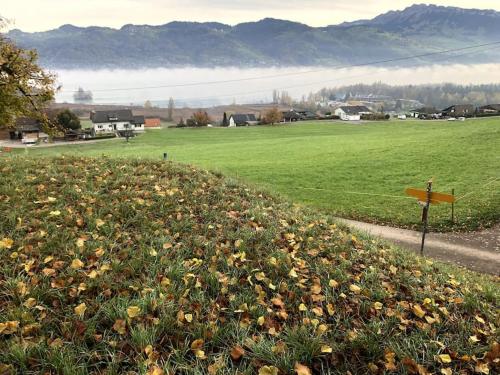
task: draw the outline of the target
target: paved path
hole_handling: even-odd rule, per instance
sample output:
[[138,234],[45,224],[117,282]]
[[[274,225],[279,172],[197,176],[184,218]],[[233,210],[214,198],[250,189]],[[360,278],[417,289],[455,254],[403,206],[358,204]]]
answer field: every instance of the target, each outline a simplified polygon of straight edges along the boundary
[[[478,272],[500,275],[500,224],[486,231],[469,233],[428,233],[426,237],[426,242],[424,255],[438,260],[459,265]],[[419,254],[421,241],[421,232],[371,224],[344,219],[338,220],[356,229],[391,242],[403,248],[411,250]]]

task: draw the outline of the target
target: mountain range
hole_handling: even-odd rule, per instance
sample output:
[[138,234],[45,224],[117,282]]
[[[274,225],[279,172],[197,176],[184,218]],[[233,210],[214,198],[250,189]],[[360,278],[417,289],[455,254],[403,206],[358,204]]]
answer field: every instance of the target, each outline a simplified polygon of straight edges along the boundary
[[172,22],[161,26],[139,25],[126,25],[119,29],[100,27],[80,27],[65,25],[50,31],[29,33],[18,30],[9,31],[6,35],[22,47],[38,50],[41,62],[45,67],[61,69],[92,68],[131,68],[196,66],[203,67],[226,66],[251,67],[274,66],[306,66],[344,64],[363,64],[367,62],[394,60],[393,64],[404,65],[419,63],[461,63],[500,62],[500,44],[441,55],[426,56],[408,61],[400,59],[410,56],[500,41],[500,11],[468,9],[430,5],[414,5],[401,11],[392,11],[378,16],[370,20],[363,20],[324,27],[313,27],[300,23],[269,18],[256,22],[243,23],[234,26],[218,23]]

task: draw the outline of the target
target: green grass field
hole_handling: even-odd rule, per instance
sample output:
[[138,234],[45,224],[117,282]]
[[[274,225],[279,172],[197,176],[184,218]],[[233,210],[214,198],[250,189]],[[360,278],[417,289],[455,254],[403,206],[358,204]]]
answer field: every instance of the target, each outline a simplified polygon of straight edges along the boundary
[[397,250],[336,223],[334,217],[280,199],[212,173],[171,162],[77,157],[44,158],[20,157],[15,160],[0,159],[0,333],[0,374],[84,375],[93,374],[191,375],[384,374],[498,374],[500,369],[498,335],[500,285],[495,277],[483,276]]
[[169,159],[208,168],[279,193],[298,203],[310,205],[340,216],[368,221],[394,224],[406,227],[418,227],[422,210],[414,200],[403,195],[406,187],[424,188],[427,180],[434,177],[434,190],[449,193],[453,188],[458,197],[465,196],[455,206],[455,225],[451,225],[451,205],[432,206],[430,217],[433,230],[476,229],[499,221],[500,215],[500,117],[462,122],[393,121],[386,123],[351,124],[336,122],[315,122],[269,127],[190,129],[169,129],[150,131],[126,144],[124,140],[115,140],[104,143],[28,150],[33,156],[62,154],[161,159],[164,152],[168,152]]

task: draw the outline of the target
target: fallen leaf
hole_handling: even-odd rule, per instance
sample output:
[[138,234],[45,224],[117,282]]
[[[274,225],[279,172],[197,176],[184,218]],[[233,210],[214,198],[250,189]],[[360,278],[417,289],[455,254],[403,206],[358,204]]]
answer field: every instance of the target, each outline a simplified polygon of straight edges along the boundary
[[165,374],[164,370],[157,366],[153,366],[148,370],[147,375],[163,375]]
[[116,320],[113,326],[113,329],[121,335],[124,335],[126,332],[126,324],[125,320],[119,319],[117,320]]
[[71,264],[71,268],[75,269],[76,270],[81,269],[84,265],[84,264],[81,260],[77,259],[74,259]]
[[8,238],[2,238],[4,239],[0,240],[0,249],[11,249],[13,245],[14,241],[12,239]]
[[19,321],[6,321],[8,322],[0,323],[0,334],[8,335],[13,333],[16,332],[19,327]]
[[449,354],[440,354],[442,355],[438,355],[439,361],[442,363],[451,363],[452,361],[452,360]]
[[278,373],[279,369],[273,366],[264,366],[260,368],[258,372],[258,375],[278,375]]
[[191,349],[193,350],[197,350],[203,347],[204,343],[204,340],[202,339],[195,339],[191,344]]
[[359,294],[361,292],[361,288],[358,286],[354,284],[352,284],[349,286],[349,290],[354,293],[357,294]]
[[416,304],[412,307],[413,314],[414,313],[417,317],[422,318],[426,315],[426,312],[422,309],[420,305]]
[[131,306],[127,308],[127,314],[130,318],[134,318],[138,316],[139,315],[141,311],[140,307],[136,306]]
[[310,368],[297,362],[295,364],[295,368],[294,368],[297,375],[312,375]]
[[324,353],[332,353],[333,351],[332,347],[331,347],[327,345],[322,345],[321,348],[321,352]]
[[85,303],[82,303],[80,304],[74,308],[74,310],[75,314],[79,316],[79,317],[83,317],[87,308]]
[[232,359],[236,361],[237,360],[238,360],[245,354],[245,350],[240,346],[237,346],[233,347],[230,353]]

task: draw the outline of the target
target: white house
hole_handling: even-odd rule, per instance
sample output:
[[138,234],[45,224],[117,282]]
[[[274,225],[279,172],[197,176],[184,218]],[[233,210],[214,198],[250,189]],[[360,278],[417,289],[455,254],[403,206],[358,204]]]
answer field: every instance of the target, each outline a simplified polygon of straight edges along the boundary
[[94,134],[114,133],[119,135],[125,131],[131,131],[135,133],[144,132],[144,122],[145,124],[144,116],[134,116],[131,110],[124,109],[126,110],[102,111],[93,111],[90,118],[93,124],[93,130]]
[[257,124],[258,122],[254,114],[232,114],[229,118],[229,127],[244,126]]
[[341,120],[348,121],[357,121],[361,120],[361,115],[366,114],[368,114],[373,113],[365,106],[341,106],[334,111],[335,115],[340,117]]

